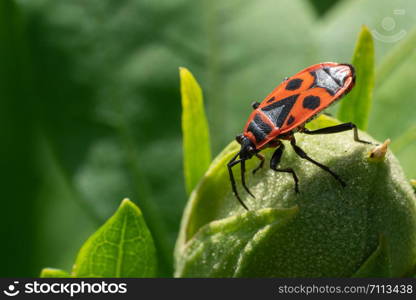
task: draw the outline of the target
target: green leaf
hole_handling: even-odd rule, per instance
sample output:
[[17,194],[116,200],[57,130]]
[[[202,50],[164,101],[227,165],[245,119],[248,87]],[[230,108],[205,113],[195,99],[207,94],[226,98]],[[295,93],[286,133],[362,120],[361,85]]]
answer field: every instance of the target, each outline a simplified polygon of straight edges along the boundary
[[40,275],[41,278],[70,278],[71,276],[69,273],[63,270],[52,268],[43,268]]
[[74,266],[72,273],[74,277],[151,277],[155,276],[157,267],[156,252],[151,235],[146,225],[141,212],[139,208],[128,199],[124,199],[115,214],[87,240],[80,250]]
[[211,156],[209,130],[205,114],[202,90],[192,74],[188,69],[181,67],[180,70],[181,94],[182,98],[182,121],[183,143],[183,156],[184,172],[186,187],[188,194],[192,191],[202,177],[211,162]]
[[338,118],[342,121],[355,123],[359,128],[364,130],[367,128],[372,99],[374,83],[374,45],[371,33],[367,27],[363,26],[358,39],[351,64],[356,68],[356,85],[340,104],[340,108],[338,112]]

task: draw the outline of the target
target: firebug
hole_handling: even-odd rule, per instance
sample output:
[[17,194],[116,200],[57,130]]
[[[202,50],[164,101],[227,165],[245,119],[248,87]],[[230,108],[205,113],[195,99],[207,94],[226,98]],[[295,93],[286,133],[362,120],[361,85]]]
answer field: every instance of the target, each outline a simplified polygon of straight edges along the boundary
[[254,196],[245,184],[245,161],[255,156],[260,160],[260,164],[253,170],[253,174],[264,166],[265,157],[258,152],[271,146],[276,149],[270,161],[270,168],[275,171],[289,173],[293,177],[295,192],[299,192],[298,183],[298,178],[293,168],[278,168],[285,147],[281,140],[288,140],[296,154],[314,164],[330,174],[345,188],[346,183],[328,167],[316,161],[307,155],[296,143],[294,133],[298,132],[306,134],[325,134],[336,133],[353,129],[355,141],[367,144],[372,143],[359,139],[357,126],[350,122],[311,131],[303,126],[325,109],[345,95],[355,86],[355,73],[353,65],[327,62],[313,65],[286,79],[273,90],[261,103],[257,102],[252,103],[253,110],[245,126],[242,134],[236,137],[237,142],[241,145],[241,149],[227,164],[233,193],[244,208],[249,210],[238,194],[232,169],[235,165],[240,164],[242,185],[249,195]]

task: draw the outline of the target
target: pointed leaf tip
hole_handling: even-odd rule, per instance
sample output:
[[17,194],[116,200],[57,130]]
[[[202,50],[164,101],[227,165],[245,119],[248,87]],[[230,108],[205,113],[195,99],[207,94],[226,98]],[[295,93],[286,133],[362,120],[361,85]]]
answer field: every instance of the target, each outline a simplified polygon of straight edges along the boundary
[[141,209],[133,202],[128,198],[124,198],[121,203],[119,207],[119,209],[132,209],[137,215],[141,216],[142,214]]
[[152,237],[146,225],[140,210],[133,202],[126,198],[124,199],[114,215],[107,220],[85,243],[80,250],[73,268],[73,276],[78,277],[151,277],[155,276],[157,267],[156,252]]

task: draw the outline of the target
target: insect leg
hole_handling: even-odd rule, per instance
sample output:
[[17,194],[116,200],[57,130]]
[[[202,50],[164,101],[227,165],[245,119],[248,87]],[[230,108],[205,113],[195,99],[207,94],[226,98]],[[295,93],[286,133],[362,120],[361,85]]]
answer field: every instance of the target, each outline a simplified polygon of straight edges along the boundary
[[299,192],[298,185],[298,179],[296,175],[296,174],[292,168],[277,168],[277,166],[280,162],[284,149],[284,144],[280,144],[280,145],[275,151],[270,161],[270,168],[276,172],[280,172],[291,173],[294,181],[295,183],[295,192],[297,193]]
[[246,172],[245,165],[245,160],[241,160],[240,167],[241,165],[241,179],[242,185],[249,195],[253,197],[254,199],[255,197],[250,191],[246,185],[245,178],[245,170]]
[[321,168],[329,173],[344,187],[346,186],[345,182],[336,174],[332,171],[331,172],[330,168],[314,160],[307,155],[300,147],[296,145],[296,140],[293,138],[292,137],[291,144],[291,145],[296,153],[298,155],[302,158],[307,160]]
[[258,170],[262,168],[264,164],[265,158],[264,156],[258,153],[256,154],[255,154],[258,159],[260,159],[260,162],[258,166],[254,169],[253,169],[252,173],[255,174]]
[[354,130],[354,140],[361,143],[369,144],[373,144],[373,143],[359,139],[357,126],[354,124],[350,122],[346,123],[319,129],[311,131],[305,128],[302,132],[306,134],[312,134],[310,135],[317,134],[328,134],[341,132],[349,130]]
[[229,173],[230,180],[233,192],[240,204],[247,210],[249,210],[248,208],[241,199],[237,191],[236,184],[232,170],[232,167],[236,165],[242,161],[241,159],[237,160],[236,160],[239,154],[238,152],[230,161],[227,165],[227,166]]

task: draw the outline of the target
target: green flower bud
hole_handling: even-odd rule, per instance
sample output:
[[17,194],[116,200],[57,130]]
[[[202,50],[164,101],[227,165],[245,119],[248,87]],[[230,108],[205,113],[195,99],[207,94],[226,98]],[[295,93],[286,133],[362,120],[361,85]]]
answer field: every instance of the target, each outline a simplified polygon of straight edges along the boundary
[[[274,149],[269,149],[262,152],[266,157],[265,167],[254,175],[247,171],[247,183],[256,198],[249,197],[238,180],[238,190],[243,200],[251,210],[247,212],[238,202],[231,191],[226,164],[239,149],[237,142],[230,143],[215,160],[191,195],[184,214],[175,252],[177,277],[371,277],[393,277],[410,275],[416,265],[416,197],[397,160],[389,150],[383,159],[370,159],[370,153],[376,146],[362,144],[354,141],[352,131],[329,135],[312,135],[296,134],[297,144],[311,157],[329,167],[347,183],[345,189],[329,174],[311,163],[298,157],[288,144],[279,167],[293,167],[299,178],[299,193],[295,194],[293,178],[290,174],[274,172],[267,167]],[[259,163],[255,157],[247,162],[247,169],[251,170]],[[360,132],[360,138],[375,141],[367,134]],[[235,177],[239,180],[240,172],[236,166]]]

